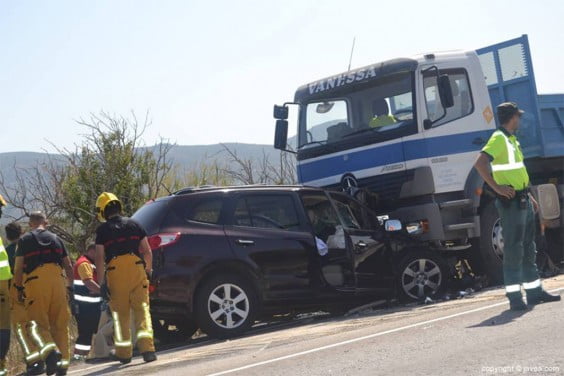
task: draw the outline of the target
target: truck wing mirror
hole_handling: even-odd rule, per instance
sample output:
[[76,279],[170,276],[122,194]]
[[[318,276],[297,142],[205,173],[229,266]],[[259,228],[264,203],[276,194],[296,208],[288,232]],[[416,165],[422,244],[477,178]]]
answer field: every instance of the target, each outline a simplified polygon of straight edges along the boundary
[[[287,144],[288,125],[288,121],[280,119],[276,121],[274,145],[275,149],[286,150]],[[275,107],[275,115],[276,113],[276,105]],[[287,107],[286,109],[286,117],[287,115]]]
[[452,88],[449,76],[447,75],[440,75],[438,78],[438,85],[439,95],[442,103],[445,109],[450,108],[454,106],[454,100]]
[[273,114],[274,118],[280,120],[287,120],[289,111],[287,106],[282,106],[274,105],[274,109]]

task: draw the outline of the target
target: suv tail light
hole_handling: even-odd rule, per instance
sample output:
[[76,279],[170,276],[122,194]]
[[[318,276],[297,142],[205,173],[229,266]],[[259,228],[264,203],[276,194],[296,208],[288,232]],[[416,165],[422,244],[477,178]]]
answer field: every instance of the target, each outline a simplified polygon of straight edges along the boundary
[[162,247],[166,247],[171,245],[177,242],[181,236],[181,232],[175,233],[166,233],[156,234],[149,237],[148,240],[151,250],[155,250]]

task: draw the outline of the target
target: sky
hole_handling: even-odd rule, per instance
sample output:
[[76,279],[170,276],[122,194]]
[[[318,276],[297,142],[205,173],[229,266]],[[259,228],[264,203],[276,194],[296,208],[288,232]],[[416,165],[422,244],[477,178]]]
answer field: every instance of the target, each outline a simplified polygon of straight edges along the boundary
[[564,59],[562,18],[564,2],[547,0],[536,2],[516,0],[508,1],[424,1],[287,0],[283,1],[91,0],[0,0],[0,124],[2,132],[0,152],[53,150],[49,143],[62,147],[73,147],[85,130],[74,121],[103,110],[113,114],[127,115],[133,111],[141,118],[148,110],[153,122],[145,135],[145,142],[152,145],[160,136],[181,145],[210,144],[221,142],[238,142],[272,144],[274,130],[272,104],[292,100],[297,86],[347,70],[352,41],[356,37],[352,66],[357,67],[396,57],[406,57],[425,52],[458,49],[475,49],[528,33],[539,94],[564,92]]

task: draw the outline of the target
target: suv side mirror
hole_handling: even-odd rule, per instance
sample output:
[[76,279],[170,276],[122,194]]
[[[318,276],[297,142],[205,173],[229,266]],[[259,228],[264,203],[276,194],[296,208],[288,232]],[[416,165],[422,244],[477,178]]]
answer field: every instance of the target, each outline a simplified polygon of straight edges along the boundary
[[437,81],[438,87],[439,95],[444,108],[450,108],[454,106],[454,99],[450,80],[449,76],[445,74],[438,77],[438,83]]
[[275,134],[274,145],[275,149],[286,150],[287,144],[288,125],[288,121],[280,119],[276,121]]
[[287,120],[288,118],[289,111],[287,106],[282,106],[274,105],[273,116],[275,119],[282,120]]
[[386,220],[384,225],[387,232],[393,232],[402,230],[402,225],[400,221],[398,220]]

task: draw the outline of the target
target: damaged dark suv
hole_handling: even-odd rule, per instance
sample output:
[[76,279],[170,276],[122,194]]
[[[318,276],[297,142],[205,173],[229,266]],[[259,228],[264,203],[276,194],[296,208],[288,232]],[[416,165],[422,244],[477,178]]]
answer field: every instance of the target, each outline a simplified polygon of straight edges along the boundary
[[343,311],[347,307],[380,298],[389,299],[398,291],[405,296],[436,293],[444,283],[445,273],[440,261],[427,251],[416,249],[398,221],[389,220],[382,224],[372,211],[346,194],[299,186],[245,186],[186,189],[148,203],[138,210],[133,217],[146,228],[153,252],[154,268],[153,280],[150,287],[151,307],[155,325],[173,325],[189,336],[199,327],[210,336],[224,338],[238,335],[247,330],[256,319],[282,313],[318,310]]

